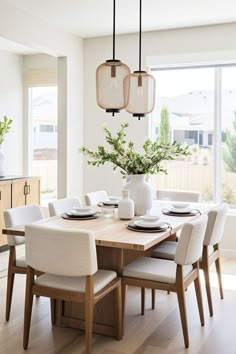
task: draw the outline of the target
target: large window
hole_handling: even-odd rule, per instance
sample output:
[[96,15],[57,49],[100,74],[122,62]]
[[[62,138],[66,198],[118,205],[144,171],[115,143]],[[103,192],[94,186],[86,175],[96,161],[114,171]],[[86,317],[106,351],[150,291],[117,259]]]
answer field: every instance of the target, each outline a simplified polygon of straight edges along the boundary
[[222,142],[221,146],[222,152],[221,175],[221,183],[222,199],[227,202],[236,208],[236,67],[231,67],[227,68],[222,68],[222,90],[221,88],[222,95],[222,133],[221,138]]
[[178,141],[190,145],[191,155],[167,163],[168,175],[157,175],[153,180],[155,188],[162,188],[192,190],[201,191],[202,201],[218,201],[223,200],[229,203],[232,207],[236,207],[236,83],[236,67],[202,67],[161,70],[154,69],[153,73],[156,78],[157,86],[156,108],[152,115],[152,130],[154,137],[159,136],[168,141]]
[[57,196],[57,86],[43,86],[41,87],[33,87],[29,88],[29,116],[32,129],[31,158],[29,169],[32,175],[41,176],[41,201],[42,205],[47,205],[48,201],[49,201]]

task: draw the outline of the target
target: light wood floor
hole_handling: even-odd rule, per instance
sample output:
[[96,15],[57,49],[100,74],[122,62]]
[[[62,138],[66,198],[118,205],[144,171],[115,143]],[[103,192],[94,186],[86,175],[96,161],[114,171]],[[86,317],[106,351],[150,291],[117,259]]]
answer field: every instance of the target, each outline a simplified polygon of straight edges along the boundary
[[[223,260],[223,276],[225,291],[225,299],[220,301],[214,270],[212,268],[213,290],[214,318],[209,318],[205,293],[202,286],[204,300],[205,320],[205,327],[201,327],[197,310],[194,290],[191,285],[186,294],[189,327],[190,349],[185,349],[183,340],[178,308],[176,294],[168,295],[164,292],[157,292],[157,302],[155,311],[150,310],[150,293],[147,293],[146,311],[145,316],[140,316],[140,290],[135,288],[129,288],[125,324],[125,335],[121,342],[109,337],[93,335],[93,353],[100,354],[171,354],[175,353],[200,354],[236,354],[236,260]],[[49,301],[43,297],[34,301],[32,321],[28,354],[79,354],[84,352],[84,336],[79,331],[67,328],[51,327]],[[22,338],[25,278],[21,275],[16,276],[11,316],[9,323],[5,322],[6,269],[7,261],[7,254],[0,253],[0,354],[13,354],[26,353],[22,348]]]

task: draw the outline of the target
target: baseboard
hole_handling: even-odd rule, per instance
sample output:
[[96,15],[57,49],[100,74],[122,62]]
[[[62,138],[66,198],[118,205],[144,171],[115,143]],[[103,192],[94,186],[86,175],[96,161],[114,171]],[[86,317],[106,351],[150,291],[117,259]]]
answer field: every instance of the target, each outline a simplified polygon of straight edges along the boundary
[[236,250],[228,249],[220,249],[220,250],[222,257],[230,259],[236,259]]

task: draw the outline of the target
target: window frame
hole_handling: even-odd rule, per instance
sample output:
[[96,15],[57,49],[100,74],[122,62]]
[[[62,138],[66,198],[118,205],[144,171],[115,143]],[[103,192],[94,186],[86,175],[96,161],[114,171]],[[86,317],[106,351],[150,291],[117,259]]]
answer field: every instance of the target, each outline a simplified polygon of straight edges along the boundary
[[[213,142],[214,150],[213,148],[214,160],[214,170],[213,193],[213,203],[222,203],[222,194],[221,196],[222,188],[221,184],[222,164],[222,158],[217,158],[221,156],[222,148],[222,86],[222,70],[227,67],[234,67],[236,70],[236,63],[228,63],[200,64],[194,64],[192,63],[188,65],[185,64],[181,65],[166,65],[150,66],[150,73],[158,71],[181,70],[209,68],[214,69],[214,123]],[[151,113],[150,135],[153,139],[154,125]],[[231,210],[236,210],[234,208]]]

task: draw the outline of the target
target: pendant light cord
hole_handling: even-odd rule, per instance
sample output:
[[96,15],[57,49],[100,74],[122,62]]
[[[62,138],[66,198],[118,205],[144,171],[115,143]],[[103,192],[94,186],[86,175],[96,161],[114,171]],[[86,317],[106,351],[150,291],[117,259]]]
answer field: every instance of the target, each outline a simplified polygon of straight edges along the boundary
[[115,26],[116,22],[115,24],[116,10],[116,5],[115,0],[113,0],[113,60],[115,60]]
[[139,71],[141,71],[141,39],[142,23],[142,0],[140,0],[140,6],[139,21]]

